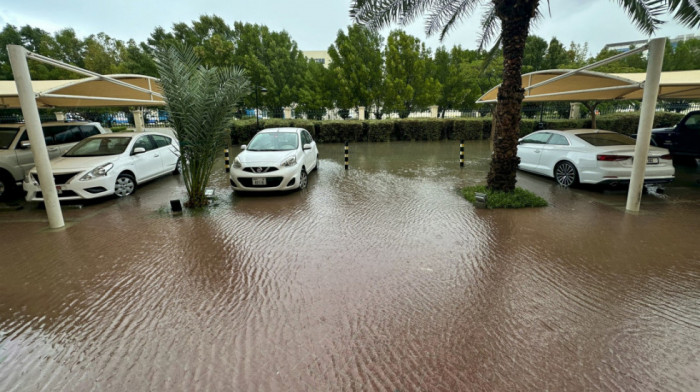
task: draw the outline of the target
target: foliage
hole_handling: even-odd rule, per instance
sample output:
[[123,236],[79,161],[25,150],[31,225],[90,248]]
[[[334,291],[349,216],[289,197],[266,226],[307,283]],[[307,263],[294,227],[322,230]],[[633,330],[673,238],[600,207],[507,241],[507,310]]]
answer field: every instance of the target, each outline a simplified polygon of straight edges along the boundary
[[390,120],[370,120],[363,123],[367,126],[365,128],[367,136],[367,140],[371,142],[386,142],[390,141],[394,130],[394,121]]
[[447,109],[466,109],[476,107],[475,102],[485,91],[479,83],[481,69],[483,68],[483,62],[477,51],[465,50],[458,46],[453,48],[449,52],[443,47],[438,48],[434,56],[433,65],[434,76],[440,87],[437,102],[440,114],[443,118]]
[[439,140],[442,134],[442,130],[444,122],[439,119],[402,119],[404,120],[394,122],[398,140],[425,141],[430,141]]
[[437,101],[439,89],[439,83],[431,76],[430,69],[431,63],[429,50],[415,37],[411,36],[400,30],[394,30],[389,35],[385,51],[386,61],[385,98],[384,102],[385,108],[398,111],[401,118],[405,118],[414,110],[429,106]]
[[249,83],[240,69],[227,67],[219,68],[202,66],[193,49],[186,46],[172,46],[159,51],[157,64],[167,110],[180,143],[182,172],[189,199],[186,204],[189,207],[201,207],[208,204],[205,192],[215,159],[220,153],[233,118],[236,104],[249,90]]
[[360,121],[322,121],[319,126],[317,137],[320,142],[333,142],[356,141],[363,141],[363,123]]
[[[454,121],[452,137],[456,140],[475,140],[482,139],[483,135],[484,124],[485,120],[465,119],[459,119]],[[491,122],[492,121],[488,121],[489,127]]]
[[471,186],[462,189],[462,193],[466,200],[473,204],[477,204],[475,192],[486,194],[486,200],[485,207],[490,209],[501,208],[517,208],[544,207],[548,206],[547,201],[533,193],[517,186],[513,192],[508,192],[494,191],[489,189],[485,186]]
[[384,77],[383,73],[384,63],[382,48],[383,39],[379,34],[359,25],[352,25],[347,28],[347,34],[340,30],[333,45],[328,48],[328,54],[332,60],[329,67],[335,89],[335,106],[343,108],[356,108],[360,106],[366,107],[368,112],[372,106],[380,108],[383,106],[383,97],[384,93],[383,84]]

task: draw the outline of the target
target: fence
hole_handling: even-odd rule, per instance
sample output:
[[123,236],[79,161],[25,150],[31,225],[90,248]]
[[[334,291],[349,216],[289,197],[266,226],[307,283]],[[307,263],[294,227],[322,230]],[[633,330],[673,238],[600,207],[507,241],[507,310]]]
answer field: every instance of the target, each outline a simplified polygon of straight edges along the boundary
[[[41,122],[57,121],[57,113],[62,113],[63,121],[87,121],[98,122],[109,128],[122,126],[129,127],[135,126],[133,113],[127,108],[110,108],[86,110],[82,109],[67,109],[63,112],[40,109]],[[297,108],[288,110],[254,109],[239,110],[235,118],[240,119],[254,119],[257,115],[260,120],[275,118],[291,118],[323,121],[328,120],[359,120],[359,112],[355,109],[332,109],[302,110]],[[476,109],[450,109],[442,111],[438,108],[437,117],[433,111],[427,110],[414,111],[409,113],[396,111],[379,112],[372,107],[365,111],[366,119],[431,118],[435,117],[446,118],[475,118],[491,116],[492,105],[482,105]],[[590,118],[589,110],[581,104],[576,108],[567,102],[551,102],[539,104],[524,103],[522,109],[522,119],[546,120]],[[635,112],[640,110],[640,101],[624,101],[622,102],[602,102],[596,106],[596,116],[618,113]],[[700,110],[700,102],[676,101],[658,101],[656,111],[686,113],[692,110]],[[161,109],[143,109],[144,127],[170,127],[168,113]],[[0,123],[9,123],[24,122],[20,109],[2,109],[0,113]]]

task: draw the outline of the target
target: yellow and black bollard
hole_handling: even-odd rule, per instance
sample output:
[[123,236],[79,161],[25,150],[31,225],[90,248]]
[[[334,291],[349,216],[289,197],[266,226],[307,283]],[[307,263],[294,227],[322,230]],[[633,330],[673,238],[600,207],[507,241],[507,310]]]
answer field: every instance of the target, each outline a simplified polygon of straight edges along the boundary
[[344,161],[345,163],[345,170],[348,170],[349,158],[349,142],[347,141],[346,140],[344,149],[345,151]]
[[460,140],[460,167],[464,167],[464,140]]
[[229,173],[230,171],[229,152],[229,149],[227,148],[224,149],[225,157],[225,167],[226,173]]

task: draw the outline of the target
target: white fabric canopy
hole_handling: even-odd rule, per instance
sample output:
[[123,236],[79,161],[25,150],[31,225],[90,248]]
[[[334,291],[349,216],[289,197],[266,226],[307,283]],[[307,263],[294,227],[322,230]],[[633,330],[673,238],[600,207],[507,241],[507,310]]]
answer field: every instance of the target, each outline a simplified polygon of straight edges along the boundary
[[[73,108],[78,107],[131,106],[164,106],[162,91],[157,78],[148,76],[119,74],[104,76],[141,88],[137,90],[111,82],[100,77],[94,76],[80,79],[32,81],[33,90],[37,96],[36,100],[38,108],[61,107]],[[0,81],[0,108],[21,108],[15,81]]]
[[[567,101],[636,100],[641,100],[643,95],[643,83],[646,77],[646,73],[611,74],[589,71],[581,71],[577,73],[550,83],[530,89],[528,87],[567,73],[572,70],[543,70],[522,75],[522,86],[526,89],[525,93],[524,102]],[[660,82],[658,99],[700,99],[700,70],[662,72]],[[475,102],[479,103],[496,103],[499,85],[490,90]]]

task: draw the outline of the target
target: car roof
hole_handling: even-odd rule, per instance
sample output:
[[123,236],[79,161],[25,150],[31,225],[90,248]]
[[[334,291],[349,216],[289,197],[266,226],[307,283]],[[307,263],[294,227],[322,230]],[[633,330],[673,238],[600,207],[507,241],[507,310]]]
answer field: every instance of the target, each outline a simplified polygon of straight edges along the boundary
[[586,134],[593,133],[618,133],[616,132],[607,130],[595,129],[575,129],[559,130],[555,130],[545,129],[536,132],[549,132],[570,135]]
[[277,128],[272,128],[264,129],[258,132],[259,133],[266,133],[285,132],[298,132],[302,130],[302,128],[286,127],[279,127]]

